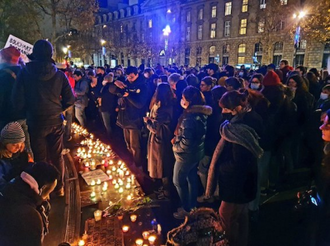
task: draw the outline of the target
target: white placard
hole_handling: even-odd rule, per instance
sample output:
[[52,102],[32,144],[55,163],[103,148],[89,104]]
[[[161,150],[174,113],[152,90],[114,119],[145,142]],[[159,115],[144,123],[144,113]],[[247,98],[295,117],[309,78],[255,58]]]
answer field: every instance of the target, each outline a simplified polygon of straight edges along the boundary
[[27,55],[31,54],[33,49],[33,45],[22,40],[10,34],[7,40],[6,44],[4,48],[6,48],[12,46],[16,48],[21,52],[21,56],[24,62],[29,62],[29,60],[27,57]]
[[91,171],[81,174],[82,178],[85,180],[88,185],[91,185],[93,179],[96,182],[99,178],[101,182],[105,182],[105,181],[109,180],[109,178],[102,170],[98,169],[97,170]]

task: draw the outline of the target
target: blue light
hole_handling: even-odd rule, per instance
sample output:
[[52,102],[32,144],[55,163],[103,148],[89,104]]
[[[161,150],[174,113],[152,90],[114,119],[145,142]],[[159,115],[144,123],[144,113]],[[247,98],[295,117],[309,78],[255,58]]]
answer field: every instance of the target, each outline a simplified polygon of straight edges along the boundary
[[171,29],[169,25],[165,25],[167,26],[163,29],[163,35],[165,36],[169,36],[170,32],[171,34]]

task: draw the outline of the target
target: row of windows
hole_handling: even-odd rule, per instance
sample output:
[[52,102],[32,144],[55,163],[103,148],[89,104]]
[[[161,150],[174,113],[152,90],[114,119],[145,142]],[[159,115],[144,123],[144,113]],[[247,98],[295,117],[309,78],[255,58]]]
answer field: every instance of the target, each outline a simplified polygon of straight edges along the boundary
[[[247,33],[247,29],[248,23],[247,19],[241,19],[240,23],[239,32],[240,35],[246,35]],[[229,20],[224,22],[224,37],[228,37],[230,36],[231,26],[231,20],[230,22]],[[208,36],[212,39],[216,38],[216,26],[217,28],[216,23],[211,23],[210,26],[210,36]],[[257,33],[264,33],[265,31],[265,20],[261,20],[258,22]],[[197,39],[202,41],[203,37],[203,26],[204,25],[200,24],[197,27]],[[191,39],[191,27],[187,25],[186,30],[186,41],[190,41]],[[284,22],[282,20],[279,24],[278,30],[283,30],[284,26]]]
[[[225,16],[232,15],[232,2],[226,2],[225,5],[224,14]],[[249,4],[249,0],[242,0],[241,12],[248,12]],[[211,18],[216,18],[217,16],[217,6],[212,6],[211,9]],[[204,9],[202,8],[201,7],[198,11],[198,16],[197,14],[198,20],[203,20],[204,16]],[[260,9],[262,9],[266,8],[266,0],[260,0]],[[191,11],[188,11],[186,16],[186,20],[188,23],[191,22]],[[288,4],[288,0],[281,0],[281,5],[286,5]]]

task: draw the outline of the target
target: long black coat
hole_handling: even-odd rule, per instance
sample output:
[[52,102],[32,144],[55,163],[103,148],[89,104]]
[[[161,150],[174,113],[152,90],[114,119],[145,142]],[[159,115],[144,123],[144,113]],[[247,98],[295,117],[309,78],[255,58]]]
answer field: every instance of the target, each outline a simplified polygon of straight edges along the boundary
[[171,129],[171,125],[173,118],[173,104],[163,107],[159,107],[156,103],[151,110],[151,120],[147,122],[147,127],[150,131],[149,135],[148,144],[148,168],[149,174],[151,178],[158,178],[158,179],[170,176],[173,169],[174,161],[174,157],[172,149],[171,139],[173,138],[173,129]]

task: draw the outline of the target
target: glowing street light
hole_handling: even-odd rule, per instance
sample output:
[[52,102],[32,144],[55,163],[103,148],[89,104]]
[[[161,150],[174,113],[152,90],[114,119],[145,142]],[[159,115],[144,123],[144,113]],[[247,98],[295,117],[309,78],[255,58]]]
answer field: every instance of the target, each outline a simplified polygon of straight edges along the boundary
[[102,46],[107,42],[103,39],[100,40]]
[[306,12],[305,11],[301,11],[298,13],[294,13],[293,15],[293,19],[298,19],[296,18],[300,19],[304,18],[306,16]]
[[68,47],[63,47],[62,50],[64,54],[67,54],[68,50]]
[[165,25],[167,26],[163,29],[163,35],[165,36],[169,36],[170,32],[171,34],[171,29],[169,25]]

